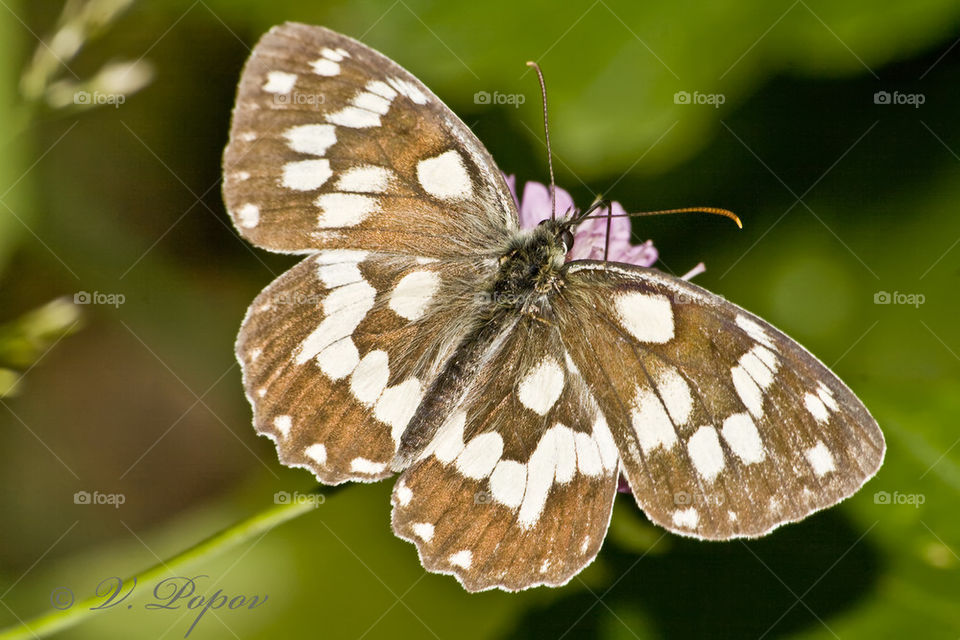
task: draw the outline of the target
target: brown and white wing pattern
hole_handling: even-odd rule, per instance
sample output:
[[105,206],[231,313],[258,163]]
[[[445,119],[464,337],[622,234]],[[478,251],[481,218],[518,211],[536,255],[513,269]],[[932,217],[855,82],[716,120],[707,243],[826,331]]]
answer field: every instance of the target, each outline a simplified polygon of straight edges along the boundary
[[783,523],[793,522],[848,497],[873,476],[881,464],[886,446],[881,432],[865,407],[839,378],[800,345],[759,318],[694,285],[652,269],[587,261],[568,263],[566,288],[554,299],[554,312],[569,353],[593,392],[616,440],[624,470],[638,504],[653,521],[678,534],[711,539],[761,536]]
[[501,245],[508,232],[517,228],[516,204],[492,158],[465,124],[413,75],[366,45],[321,27],[289,23],[274,28],[259,41],[244,69],[239,86],[229,140],[224,155],[224,199],[239,233],[258,246],[278,252],[307,253],[326,248],[355,248],[438,258],[470,254]]
[[619,461],[616,445],[590,390],[563,349],[556,328],[518,316],[487,363],[477,372],[467,396],[447,417],[426,453],[400,476],[393,491],[393,528],[397,535],[416,544],[422,563],[429,571],[452,574],[471,592],[495,588],[513,591],[541,585],[563,585],[596,557],[606,533],[618,480]]
[[347,250],[325,250],[305,259],[265,288],[249,308],[235,347],[242,368],[245,390],[254,410],[254,423],[258,432],[274,439],[283,464],[308,468],[325,484],[338,484],[347,480],[372,481],[393,475],[389,468],[400,436],[443,361],[462,338],[462,317],[470,314],[470,299],[462,292],[475,270],[457,264]]

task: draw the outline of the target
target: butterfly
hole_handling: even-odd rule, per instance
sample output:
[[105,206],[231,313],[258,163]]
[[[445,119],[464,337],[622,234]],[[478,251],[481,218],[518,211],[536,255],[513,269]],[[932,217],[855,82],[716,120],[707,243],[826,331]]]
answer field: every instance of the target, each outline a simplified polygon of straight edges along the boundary
[[282,464],[309,469],[322,483],[375,482],[399,474],[392,491],[392,528],[399,537],[413,542],[427,571],[454,575],[468,591],[564,585],[595,558],[606,534],[621,473],[639,506],[653,522],[679,535],[716,540],[760,536],[838,502],[856,492],[881,467],[885,438],[870,413],[843,382],[804,348],[765,321],[700,287],[654,269],[597,260],[566,260],[576,219],[563,215],[531,229],[519,228],[517,207],[502,173],[472,131],[422,83],[391,60],[353,39],[317,26],[287,23],[263,35],[243,70],[223,163],[225,205],[241,236],[265,250],[306,256],[258,295],[245,315],[235,348],[257,431],[273,439]]

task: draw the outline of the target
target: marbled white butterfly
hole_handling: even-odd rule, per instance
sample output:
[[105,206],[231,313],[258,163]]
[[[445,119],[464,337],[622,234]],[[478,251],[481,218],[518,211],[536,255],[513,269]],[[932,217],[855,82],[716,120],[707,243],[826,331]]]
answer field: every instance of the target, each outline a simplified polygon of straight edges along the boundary
[[224,164],[224,198],[241,236],[266,250],[307,256],[258,295],[244,319],[236,348],[257,431],[274,439],[282,463],[310,469],[322,483],[373,482],[400,473],[393,490],[393,530],[414,543],[427,570],[453,574],[469,591],[565,584],[595,557],[605,536],[620,475],[624,473],[639,507],[656,523],[678,534],[708,539],[760,536],[851,496],[882,463],[885,441],[873,417],[842,381],[801,346],[760,318],[690,283],[652,269],[601,261],[565,261],[573,219],[564,216],[527,231],[519,229],[516,205],[498,167],[470,129],[424,85],[394,62],[356,41],[320,27],[289,23],[272,29],[257,45],[242,74]]

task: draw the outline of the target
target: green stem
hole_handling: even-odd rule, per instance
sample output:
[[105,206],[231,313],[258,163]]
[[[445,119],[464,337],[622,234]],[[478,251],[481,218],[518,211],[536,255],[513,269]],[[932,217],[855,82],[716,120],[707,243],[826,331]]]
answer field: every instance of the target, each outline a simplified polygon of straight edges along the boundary
[[[260,512],[217,533],[167,560],[162,561],[143,572],[124,580],[121,584],[143,584],[170,577],[172,572],[202,560],[207,560],[262,534],[279,525],[314,509],[314,501],[305,500],[276,505]],[[104,610],[93,608],[104,603],[104,595],[94,595],[61,611],[55,608],[19,624],[0,631],[0,640],[17,640],[29,638],[42,638],[80,623]],[[322,500],[338,489],[330,487],[322,487],[325,491]],[[321,486],[307,495],[320,496]]]

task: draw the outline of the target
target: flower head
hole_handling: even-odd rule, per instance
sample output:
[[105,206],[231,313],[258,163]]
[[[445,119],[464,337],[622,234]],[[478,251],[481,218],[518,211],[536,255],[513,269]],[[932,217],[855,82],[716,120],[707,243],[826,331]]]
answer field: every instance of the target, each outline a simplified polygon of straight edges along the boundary
[[[631,224],[627,217],[611,217],[607,260],[649,267],[658,260],[658,253],[651,240],[639,245],[631,244]],[[604,247],[607,241],[607,208],[597,210],[595,215],[577,225],[574,231],[574,244],[567,256],[567,261],[585,259],[604,260]],[[510,175],[505,178],[518,206],[520,226],[525,229],[533,228],[543,221],[551,217],[550,207],[551,203],[549,188],[541,183],[529,181],[525,184],[522,198],[517,197],[515,176]],[[574,201],[567,190],[557,187],[555,192],[556,204],[556,217],[561,217],[575,209]],[[613,216],[621,216],[626,213],[618,202],[613,202],[610,207]]]

